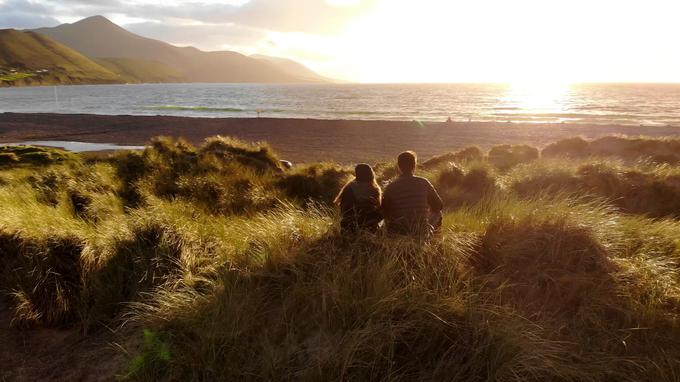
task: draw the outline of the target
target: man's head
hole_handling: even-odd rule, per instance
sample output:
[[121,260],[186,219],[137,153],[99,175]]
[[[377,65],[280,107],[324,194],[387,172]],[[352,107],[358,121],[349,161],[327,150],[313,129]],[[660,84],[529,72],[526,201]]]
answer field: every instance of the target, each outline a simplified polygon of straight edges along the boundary
[[398,167],[401,173],[407,175],[412,175],[415,171],[417,161],[417,157],[415,152],[411,151],[405,151],[398,155],[397,161]]

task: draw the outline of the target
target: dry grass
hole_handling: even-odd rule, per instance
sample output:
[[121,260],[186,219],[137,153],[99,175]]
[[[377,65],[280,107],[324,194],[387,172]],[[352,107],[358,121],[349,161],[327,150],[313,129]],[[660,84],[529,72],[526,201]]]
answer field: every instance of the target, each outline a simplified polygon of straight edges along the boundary
[[[675,203],[680,169],[647,161],[580,158],[536,158],[531,147],[503,147],[487,158],[476,148],[424,161],[421,172],[437,186],[447,204],[442,237],[427,243],[375,234],[341,237],[331,198],[350,175],[347,167],[321,163],[283,172],[270,148],[217,137],[198,149],[180,140],[158,139],[142,153],[123,153],[99,160],[71,159],[39,168],[17,163],[0,170],[0,288],[13,306],[14,326],[28,330],[36,326],[76,326],[94,335],[104,327],[119,327],[130,363],[121,366],[118,377],[135,380],[399,380],[598,381],[677,380],[680,375],[680,327],[680,223],[676,220],[680,207]],[[396,176],[392,165],[376,166],[381,182]]]

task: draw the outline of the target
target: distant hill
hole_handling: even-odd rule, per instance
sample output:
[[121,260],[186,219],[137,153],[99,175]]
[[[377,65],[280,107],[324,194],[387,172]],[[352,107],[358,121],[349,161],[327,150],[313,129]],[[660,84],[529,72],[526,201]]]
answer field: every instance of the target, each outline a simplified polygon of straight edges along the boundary
[[289,60],[277,61],[282,59],[258,59],[230,51],[207,52],[191,47],[177,47],[164,42],[139,36],[124,29],[101,16],[93,16],[71,24],[65,24],[51,28],[43,28],[35,30],[77,50],[87,56],[96,59],[109,69],[119,71],[122,77],[147,82],[258,82],[263,83],[326,82],[327,80],[298,63]]
[[78,52],[46,36],[34,32],[6,29],[0,31],[0,85],[6,86],[11,85],[72,84],[110,83],[120,82],[120,76]]
[[256,54],[249,56],[258,60],[263,61],[275,66],[280,70],[290,75],[300,78],[307,79],[314,82],[338,82],[336,81],[322,76],[313,71],[300,63],[290,59]]
[[181,72],[173,68],[158,62],[137,59],[123,58],[95,58],[94,61],[111,71],[119,74],[121,81],[128,83],[152,83],[175,82],[183,82],[185,79]]

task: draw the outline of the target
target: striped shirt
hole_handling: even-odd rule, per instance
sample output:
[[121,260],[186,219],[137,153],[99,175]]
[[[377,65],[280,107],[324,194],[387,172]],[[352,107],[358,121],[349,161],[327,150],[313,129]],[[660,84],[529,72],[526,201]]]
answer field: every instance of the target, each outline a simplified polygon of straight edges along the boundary
[[416,232],[421,228],[426,227],[429,215],[434,212],[440,212],[443,208],[442,200],[432,185],[427,179],[411,175],[402,175],[385,188],[382,207],[388,231],[405,233],[408,232]]

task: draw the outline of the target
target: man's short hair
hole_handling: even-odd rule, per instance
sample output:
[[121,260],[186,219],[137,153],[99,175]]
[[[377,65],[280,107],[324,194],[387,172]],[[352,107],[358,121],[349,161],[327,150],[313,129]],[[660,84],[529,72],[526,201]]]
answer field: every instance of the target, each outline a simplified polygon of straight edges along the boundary
[[399,168],[402,174],[409,174],[414,172],[416,167],[417,160],[417,156],[415,152],[411,151],[405,151],[398,155],[397,162]]

